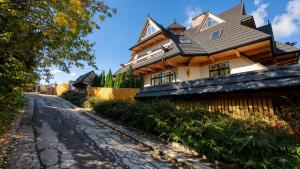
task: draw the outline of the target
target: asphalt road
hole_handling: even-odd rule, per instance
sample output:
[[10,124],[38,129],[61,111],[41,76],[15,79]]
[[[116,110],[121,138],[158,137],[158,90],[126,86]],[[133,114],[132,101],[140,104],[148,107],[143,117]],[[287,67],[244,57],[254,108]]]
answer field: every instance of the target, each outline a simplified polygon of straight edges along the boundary
[[143,148],[134,140],[125,136],[118,132],[82,114],[74,107],[67,102],[55,96],[39,95],[34,95],[30,94],[25,96],[29,99],[29,104],[22,119],[19,129],[18,129],[22,136],[20,140],[12,145],[15,149],[8,158],[7,169],[30,168],[72,168],[70,169],[81,168],[87,169],[98,168],[104,169],[109,168],[132,168],[136,169],[147,168],[157,168],[161,169],[168,168],[178,168],[173,164],[152,158],[152,154],[151,150]]

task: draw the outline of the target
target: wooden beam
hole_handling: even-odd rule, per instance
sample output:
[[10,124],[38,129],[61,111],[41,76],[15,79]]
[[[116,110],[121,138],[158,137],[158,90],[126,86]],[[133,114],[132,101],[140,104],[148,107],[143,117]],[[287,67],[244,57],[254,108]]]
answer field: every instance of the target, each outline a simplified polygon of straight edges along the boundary
[[164,66],[166,65],[158,64],[156,66],[161,69],[165,69],[166,67]]
[[237,57],[241,57],[241,53],[237,50],[235,50],[235,53]]
[[156,70],[152,68],[148,67],[144,67],[146,68],[141,68],[141,69],[151,72],[156,72]]
[[216,58],[212,56],[209,56],[209,60],[212,62],[215,62],[216,60]]
[[170,66],[175,67],[179,66],[177,64],[177,63],[174,62],[169,60],[164,61]]
[[192,66],[193,64],[193,60],[194,62],[196,58],[195,57],[191,57],[189,61],[188,62],[188,66]]

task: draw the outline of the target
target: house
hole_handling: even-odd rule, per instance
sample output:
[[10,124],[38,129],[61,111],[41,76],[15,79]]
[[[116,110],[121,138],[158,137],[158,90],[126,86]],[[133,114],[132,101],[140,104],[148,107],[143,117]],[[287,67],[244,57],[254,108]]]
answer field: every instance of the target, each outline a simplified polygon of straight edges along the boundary
[[[300,85],[299,74],[299,66],[289,66],[299,62],[300,49],[290,45],[289,43],[281,43],[276,41],[270,23],[260,27],[256,26],[254,18],[246,13],[244,3],[241,3],[236,6],[220,14],[216,14],[209,12],[202,13],[192,19],[192,25],[189,29],[175,21],[171,25],[165,28],[149,16],[146,21],[136,44],[130,48],[132,53],[129,62],[122,65],[119,72],[124,71],[132,66],[135,75],[143,75],[144,81],[144,88],[135,96],[139,99],[144,99],[153,97],[174,96],[191,98],[191,96],[202,96],[205,98],[217,93],[231,93],[238,92],[243,97],[242,91],[256,90],[260,89],[265,91],[271,87],[286,88],[296,86],[298,91]],[[264,82],[259,81],[258,77],[265,78]],[[258,89],[259,84],[266,85]],[[244,107],[244,100],[237,102],[242,103]],[[271,81],[277,78],[277,83]],[[253,94],[254,98],[258,94]]]
[[260,27],[256,27],[253,16],[246,14],[244,4],[242,3],[235,7],[224,12],[218,15],[208,12],[203,13],[193,18],[191,28],[187,28],[175,22],[166,28],[159,24],[153,18],[148,17],[139,38],[138,42],[130,49],[132,54],[128,63],[123,65],[123,67],[120,71],[126,70],[130,66],[134,69],[134,73],[137,75],[143,74],[144,78],[144,87],[173,82],[179,82],[210,77],[217,77],[249,71],[260,70],[275,66],[299,63],[299,49],[289,45],[275,41],[271,24]]
[[72,84],[76,89],[77,91],[86,92],[88,87],[92,86],[94,84],[96,76],[96,73],[93,71],[91,71],[87,73],[82,75],[78,78],[77,78],[75,82],[72,82]]

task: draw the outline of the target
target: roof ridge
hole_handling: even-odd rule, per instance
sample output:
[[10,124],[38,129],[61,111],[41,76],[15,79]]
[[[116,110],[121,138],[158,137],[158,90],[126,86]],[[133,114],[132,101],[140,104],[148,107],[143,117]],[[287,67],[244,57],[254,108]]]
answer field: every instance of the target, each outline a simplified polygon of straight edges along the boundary
[[240,15],[246,15],[245,8],[244,9],[244,4],[242,1],[241,3],[223,12],[218,14],[219,15],[215,15],[218,16],[223,15],[227,13],[237,9],[237,8],[241,8]]

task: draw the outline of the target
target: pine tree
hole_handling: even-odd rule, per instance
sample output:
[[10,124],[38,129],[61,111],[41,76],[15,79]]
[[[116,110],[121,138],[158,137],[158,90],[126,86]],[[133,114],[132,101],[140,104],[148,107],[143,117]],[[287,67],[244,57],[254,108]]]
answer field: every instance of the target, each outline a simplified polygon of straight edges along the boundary
[[120,88],[120,74],[118,74],[120,73],[116,74],[116,77],[114,83],[114,88]]
[[105,76],[105,72],[103,69],[100,76],[101,78],[101,80],[100,87],[104,87],[105,85],[105,79],[106,81]]
[[105,87],[112,88],[113,86],[113,79],[111,70],[109,70],[108,74],[107,74],[105,83]]
[[101,75],[99,76],[96,75],[94,85],[96,87],[100,87],[101,85]]

